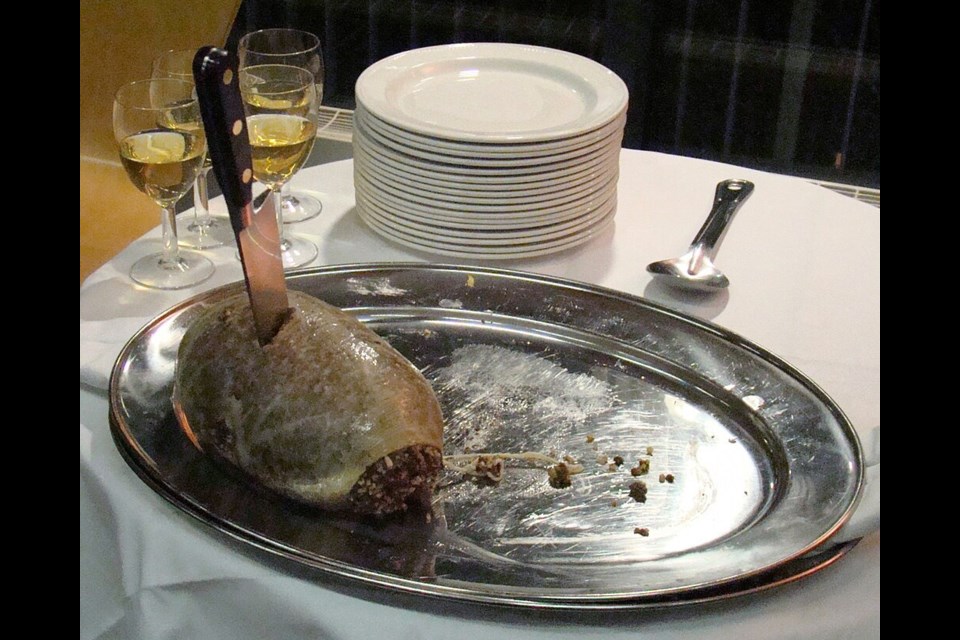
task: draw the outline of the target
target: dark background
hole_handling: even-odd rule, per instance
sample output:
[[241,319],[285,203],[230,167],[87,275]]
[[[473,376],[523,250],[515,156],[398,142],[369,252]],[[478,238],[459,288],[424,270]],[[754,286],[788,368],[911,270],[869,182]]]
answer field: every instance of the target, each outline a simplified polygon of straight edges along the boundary
[[703,158],[816,179],[877,188],[880,184],[880,19],[878,0],[589,0],[562,2],[535,0],[244,0],[226,46],[234,47],[241,34],[261,28],[287,26],[312,31],[321,37],[326,68],[324,105],[353,109],[355,80],[368,65],[387,56],[416,47],[459,42],[514,42],[553,47],[595,59],[622,76],[631,93],[624,146]]

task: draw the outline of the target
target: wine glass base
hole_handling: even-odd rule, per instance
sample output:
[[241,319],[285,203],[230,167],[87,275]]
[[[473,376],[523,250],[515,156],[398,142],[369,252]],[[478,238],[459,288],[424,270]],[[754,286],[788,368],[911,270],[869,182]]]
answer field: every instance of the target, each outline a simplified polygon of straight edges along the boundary
[[302,222],[313,218],[317,216],[322,212],[323,206],[318,199],[303,193],[292,193],[282,197],[281,201],[283,209],[282,214],[284,223],[286,224]]
[[183,247],[201,250],[214,248],[234,243],[234,236],[232,228],[227,219],[210,218],[209,220],[199,223],[195,221],[188,225],[178,238],[178,244]]
[[174,264],[164,263],[162,253],[157,253],[146,256],[135,262],[130,271],[130,277],[139,284],[151,288],[169,290],[183,289],[202,283],[211,277],[215,271],[215,266],[208,258],[193,252],[185,251],[179,253],[179,258]]
[[306,265],[313,261],[318,255],[318,249],[316,245],[310,241],[300,237],[295,236],[285,235],[282,240],[281,245],[281,255],[284,269],[290,269]]

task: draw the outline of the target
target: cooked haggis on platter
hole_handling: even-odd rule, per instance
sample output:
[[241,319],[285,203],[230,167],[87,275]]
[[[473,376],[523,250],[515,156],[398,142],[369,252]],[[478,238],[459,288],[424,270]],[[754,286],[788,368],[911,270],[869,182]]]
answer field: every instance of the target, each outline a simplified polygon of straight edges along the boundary
[[443,420],[440,405],[429,383],[415,367],[381,337],[350,314],[304,293],[289,291],[290,316],[270,343],[262,348],[257,340],[247,294],[239,294],[210,307],[188,327],[179,348],[173,402],[177,417],[186,434],[201,449],[231,463],[259,483],[285,496],[320,508],[378,515],[405,510],[409,504],[426,504],[442,468]]

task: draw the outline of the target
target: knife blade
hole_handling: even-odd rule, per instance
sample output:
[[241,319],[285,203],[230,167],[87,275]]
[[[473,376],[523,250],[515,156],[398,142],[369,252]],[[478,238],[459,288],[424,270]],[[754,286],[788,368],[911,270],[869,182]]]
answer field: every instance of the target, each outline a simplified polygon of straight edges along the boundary
[[238,61],[233,53],[214,47],[201,47],[194,56],[193,70],[200,108],[214,171],[226,202],[238,246],[259,343],[264,346],[270,342],[290,314],[281,255],[280,234],[276,214],[277,196],[272,193],[265,198],[262,206],[255,208],[252,197],[253,165],[243,105],[239,88]]

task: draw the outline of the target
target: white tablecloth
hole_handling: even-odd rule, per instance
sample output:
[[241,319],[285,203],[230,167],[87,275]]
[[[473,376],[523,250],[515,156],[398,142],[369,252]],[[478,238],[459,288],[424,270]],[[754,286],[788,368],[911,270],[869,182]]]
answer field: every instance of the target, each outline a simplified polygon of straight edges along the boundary
[[[121,346],[137,329],[166,308],[201,291],[243,278],[233,247],[208,251],[218,265],[214,278],[198,287],[178,292],[155,292],[135,286],[125,274],[133,260],[159,245],[158,229],[133,243],[85,281],[80,292],[80,638],[368,638],[384,632],[397,639],[508,634],[518,638],[603,637],[818,638],[872,638],[880,636],[879,473],[870,487],[868,518],[858,525],[873,530],[838,564],[795,583],[759,594],[718,603],[618,614],[571,616],[415,601],[387,592],[270,567],[263,559],[178,511],[148,488],[122,461],[111,439],[107,418],[106,381]],[[643,296],[713,322],[742,335],[788,361],[818,383],[847,414],[861,436],[869,463],[879,462],[880,386],[880,210],[799,179],[705,161],[626,149],[622,151],[616,225],[581,247],[546,257],[504,262],[455,259],[408,250],[369,231],[354,211],[351,160],[304,169],[295,178],[293,187],[313,191],[325,204],[321,217],[288,228],[316,240],[321,253],[314,265],[399,261],[482,264],[529,271],[587,282]],[[754,180],[757,189],[738,214],[716,261],[732,282],[729,290],[711,298],[681,296],[651,279],[644,269],[648,262],[682,253],[706,217],[717,181],[735,176]],[[219,198],[213,210],[226,213]]]

